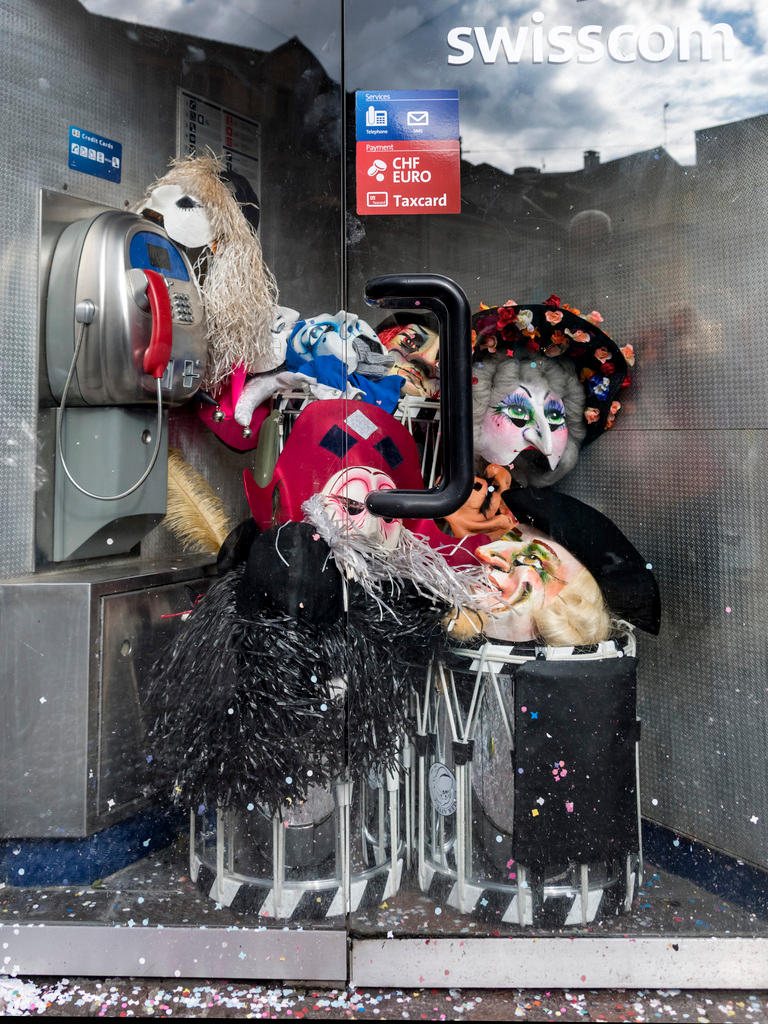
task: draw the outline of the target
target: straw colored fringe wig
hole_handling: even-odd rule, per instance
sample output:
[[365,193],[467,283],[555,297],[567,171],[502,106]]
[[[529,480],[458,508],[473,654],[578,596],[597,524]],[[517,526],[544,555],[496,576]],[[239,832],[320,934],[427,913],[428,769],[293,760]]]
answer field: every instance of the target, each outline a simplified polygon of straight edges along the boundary
[[219,177],[225,166],[218,157],[208,155],[173,159],[168,172],[149,187],[147,197],[161,185],[175,185],[203,206],[211,227],[211,239],[196,267],[207,319],[208,358],[203,386],[215,392],[229,376],[234,366],[242,362],[249,373],[260,372],[262,359],[271,355],[270,330],[278,295],[275,279],[265,264],[259,239],[227,184]]

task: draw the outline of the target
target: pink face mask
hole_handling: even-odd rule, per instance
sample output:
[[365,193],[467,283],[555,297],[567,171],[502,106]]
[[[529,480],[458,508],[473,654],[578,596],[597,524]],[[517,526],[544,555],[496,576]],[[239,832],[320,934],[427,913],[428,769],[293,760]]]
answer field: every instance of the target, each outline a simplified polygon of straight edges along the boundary
[[561,545],[527,526],[521,524],[502,540],[477,548],[475,554],[489,569],[489,581],[492,587],[488,607],[492,617],[485,632],[494,638],[512,641],[526,640],[535,636],[532,615],[554,598],[583,566]]
[[332,476],[321,490],[326,497],[330,515],[336,522],[349,525],[358,532],[380,543],[386,551],[396,548],[403,527],[400,519],[384,519],[370,513],[365,504],[365,499],[373,490],[395,490],[395,483],[388,475],[378,470],[363,466],[343,469]]
[[486,461],[504,466],[511,466],[519,454],[526,450],[538,450],[545,458],[551,470],[556,468],[567,445],[568,433],[564,403],[560,395],[552,391],[545,382],[520,384],[494,407],[488,410],[483,418],[480,435],[476,450]]

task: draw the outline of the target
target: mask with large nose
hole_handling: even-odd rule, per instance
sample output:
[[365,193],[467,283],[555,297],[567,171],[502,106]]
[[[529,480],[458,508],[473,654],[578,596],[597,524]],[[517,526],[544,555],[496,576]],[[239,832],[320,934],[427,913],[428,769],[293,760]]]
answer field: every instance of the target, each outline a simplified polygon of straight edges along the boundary
[[511,466],[519,454],[526,450],[536,450],[543,456],[551,470],[555,470],[560,461],[568,440],[568,429],[563,398],[545,382],[518,385],[514,391],[506,395],[494,406],[487,411],[482,422],[477,452],[489,462]]
[[508,468],[514,481],[524,485],[546,486],[565,475],[575,464],[585,431],[583,415],[584,400],[582,387],[570,362],[563,360],[557,362],[547,358],[520,360],[500,354],[487,356],[475,368],[476,382],[473,390],[475,455],[481,460]]

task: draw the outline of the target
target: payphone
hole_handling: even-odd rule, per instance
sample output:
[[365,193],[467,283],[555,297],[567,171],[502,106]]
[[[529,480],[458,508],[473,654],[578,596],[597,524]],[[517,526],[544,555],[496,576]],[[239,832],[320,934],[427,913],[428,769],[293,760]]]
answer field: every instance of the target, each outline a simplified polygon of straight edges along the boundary
[[54,562],[128,552],[165,515],[166,485],[167,417],[162,407],[180,404],[195,395],[205,368],[206,336],[203,306],[186,255],[172,243],[161,227],[129,211],[108,210],[71,222],[60,235],[52,255],[47,290],[44,353],[51,399],[56,405],[53,525],[45,557]]
[[166,514],[168,409],[194,396],[205,368],[206,334],[203,306],[187,259],[160,227],[134,213],[107,208],[47,190],[41,195],[40,280],[42,318],[39,429],[41,456],[53,484],[38,492],[38,572],[0,582],[0,679],[6,710],[0,730],[0,799],[4,808],[0,841],[67,840],[50,859],[47,879],[95,878],[95,861],[121,866],[136,857],[136,829],[145,829],[156,797],[144,750],[147,721],[143,697],[152,660],[196,598],[206,590],[209,571],[198,556],[174,557],[173,561],[98,558],[127,552]]

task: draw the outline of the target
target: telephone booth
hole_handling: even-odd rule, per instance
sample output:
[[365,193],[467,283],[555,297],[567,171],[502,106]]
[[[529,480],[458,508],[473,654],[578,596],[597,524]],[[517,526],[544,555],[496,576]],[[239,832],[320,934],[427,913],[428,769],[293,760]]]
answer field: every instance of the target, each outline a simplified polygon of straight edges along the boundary
[[[230,977],[390,986],[768,988],[768,790],[761,762],[767,739],[764,641],[766,500],[763,309],[768,112],[761,76],[768,31],[760,4],[634,7],[555,0],[546,7],[394,2],[384,11],[342,0],[115,4],[113,0],[28,0],[0,12],[0,36],[8,95],[1,126],[6,252],[0,269],[3,375],[0,381],[0,859],[8,916],[1,922],[5,971],[15,975]],[[567,631],[543,614],[568,598]]]

